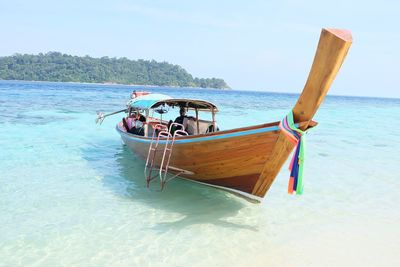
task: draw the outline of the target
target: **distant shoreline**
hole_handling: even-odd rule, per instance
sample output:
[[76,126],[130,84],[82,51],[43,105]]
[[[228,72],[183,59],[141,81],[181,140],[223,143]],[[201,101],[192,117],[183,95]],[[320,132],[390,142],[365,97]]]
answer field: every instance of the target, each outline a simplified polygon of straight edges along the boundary
[[183,86],[163,85],[150,85],[132,84],[112,83],[108,82],[104,83],[92,82],[73,82],[53,81],[48,81],[28,80],[12,80],[0,79],[0,82],[4,81],[15,82],[21,82],[42,83],[58,83],[75,84],[96,85],[111,86],[142,87],[151,88],[162,87],[179,88],[183,89],[187,88],[200,89],[209,89],[225,91],[230,91],[234,89],[230,88],[217,88],[201,87]]
[[[135,87],[151,88],[164,87],[169,88],[194,89],[198,89],[200,90],[205,89],[209,89],[221,91],[232,91],[260,93],[284,94],[290,95],[294,95],[298,96],[301,93],[287,92],[272,91],[252,90],[244,90],[228,88],[212,88],[190,87],[168,86],[167,85],[163,86],[157,85],[145,85],[129,84],[107,83],[96,83],[74,82],[66,82],[46,81],[24,80],[8,80],[0,79],[0,82],[19,82],[42,83],[53,83],[76,84],[93,85],[112,86]],[[328,94],[327,97],[333,97],[356,98],[360,98],[381,99],[396,100],[400,100],[400,97],[392,97],[370,96],[344,95],[332,94]]]

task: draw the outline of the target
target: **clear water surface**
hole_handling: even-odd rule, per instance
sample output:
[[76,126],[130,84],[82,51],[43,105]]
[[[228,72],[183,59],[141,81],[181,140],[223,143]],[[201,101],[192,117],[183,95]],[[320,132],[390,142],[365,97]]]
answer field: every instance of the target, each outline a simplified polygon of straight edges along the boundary
[[[263,202],[255,205],[222,191],[182,180],[171,181],[164,192],[146,188],[143,175],[143,162],[124,146],[114,128],[121,116],[107,118],[101,126],[94,124],[96,110],[115,111],[123,107],[133,87],[121,86],[0,81],[0,266],[400,266],[400,211],[399,204],[400,99],[388,99],[328,96],[316,116],[319,126],[308,134],[304,196],[291,196],[286,193],[288,173],[285,167],[280,173]],[[297,95],[254,92],[166,88],[155,87],[147,90],[175,96],[206,99],[219,105],[221,112],[218,116],[219,126],[224,129],[280,120],[296,102]]]

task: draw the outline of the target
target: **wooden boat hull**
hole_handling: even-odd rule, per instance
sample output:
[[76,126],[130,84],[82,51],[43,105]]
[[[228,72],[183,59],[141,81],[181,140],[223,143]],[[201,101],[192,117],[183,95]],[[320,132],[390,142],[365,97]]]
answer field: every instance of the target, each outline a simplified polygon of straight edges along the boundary
[[[170,164],[172,166],[192,172],[192,176],[183,174],[181,176],[188,179],[237,190],[251,194],[267,160],[268,159],[279,136],[279,131],[278,122],[219,132],[205,135],[181,137],[176,139],[173,148]],[[117,130],[125,144],[136,154],[143,159],[146,159],[151,139],[144,137],[131,134],[124,131],[122,125],[117,125]],[[156,166],[160,166],[162,155],[162,151],[156,155]],[[163,150],[164,144],[158,147]]]

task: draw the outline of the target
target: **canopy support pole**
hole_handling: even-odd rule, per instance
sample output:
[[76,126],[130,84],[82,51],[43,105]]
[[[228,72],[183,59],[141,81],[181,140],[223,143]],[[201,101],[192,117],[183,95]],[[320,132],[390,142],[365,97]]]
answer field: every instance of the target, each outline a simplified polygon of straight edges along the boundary
[[149,115],[149,111],[150,110],[146,109],[145,114],[146,119],[146,123],[144,125],[144,136],[147,137],[148,137],[148,129]]
[[199,130],[199,123],[198,110],[199,109],[195,108],[196,118],[197,132],[197,134],[198,136],[200,131]]
[[212,110],[212,119],[213,131],[216,131],[217,128],[216,127],[215,113],[215,109],[213,107]]

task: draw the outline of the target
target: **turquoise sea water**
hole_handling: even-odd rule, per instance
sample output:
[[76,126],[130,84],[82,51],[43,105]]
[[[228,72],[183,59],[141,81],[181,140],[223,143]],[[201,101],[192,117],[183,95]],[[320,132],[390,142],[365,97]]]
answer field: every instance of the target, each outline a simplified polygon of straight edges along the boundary
[[[400,266],[400,214],[399,201],[400,185],[399,164],[400,138],[400,99],[388,99],[328,96],[315,118],[321,124],[307,135],[307,152],[304,195],[299,197],[286,194],[289,171],[284,167],[261,204],[251,204],[226,192],[181,180],[171,180],[164,192],[146,189],[143,174],[143,163],[122,144],[114,128],[121,116],[107,118],[101,126],[94,124],[97,109],[108,112],[122,109],[133,87],[56,83],[44,83],[0,81],[0,266]],[[219,126],[223,129],[280,120],[296,102],[297,95],[253,92],[166,88],[148,88],[149,91],[165,93],[175,97],[186,97],[208,99],[220,107]]]

